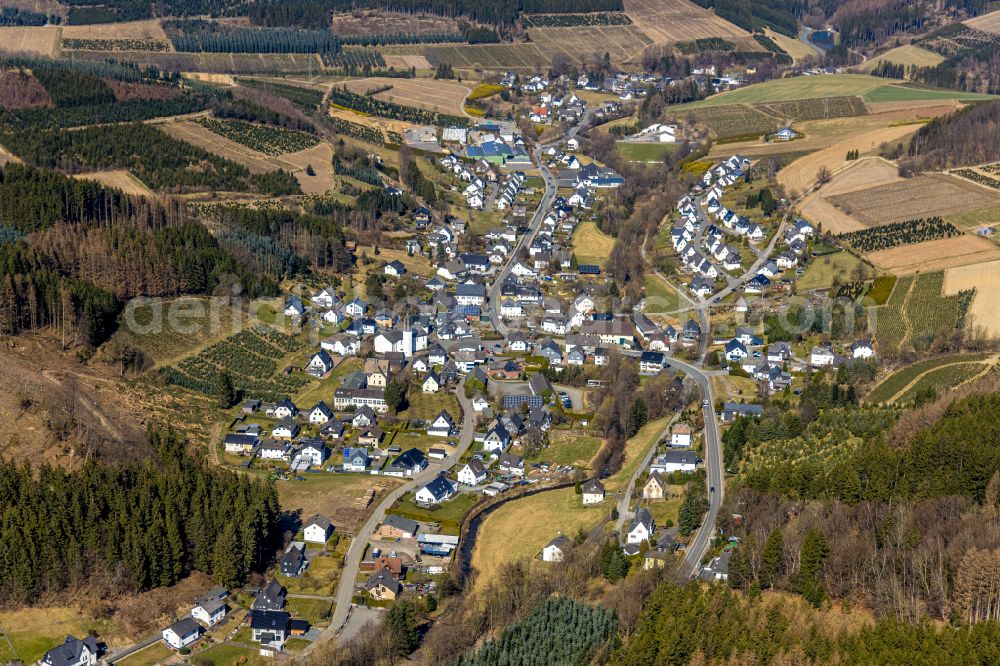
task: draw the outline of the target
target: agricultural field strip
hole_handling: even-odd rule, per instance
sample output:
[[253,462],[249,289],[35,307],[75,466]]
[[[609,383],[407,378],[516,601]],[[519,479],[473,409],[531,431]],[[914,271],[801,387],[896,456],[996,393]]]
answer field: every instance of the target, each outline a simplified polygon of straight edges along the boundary
[[984,208],[1000,202],[1000,195],[978,186],[944,174],[935,174],[922,176],[828,197],[833,204],[869,226],[874,226],[924,217],[931,217]]
[[904,391],[893,398],[893,402],[905,404],[920,392],[926,389],[933,389],[938,396],[943,392],[980,376],[989,370],[991,366],[978,363],[971,362],[969,363],[955,363],[927,371],[917,379]]
[[866,403],[875,404],[889,402],[909,387],[920,377],[934,369],[960,363],[981,362],[996,356],[989,354],[982,353],[978,354],[946,356],[919,362],[901,369],[890,375],[877,385],[873,389],[865,398]]
[[214,133],[266,155],[274,156],[301,151],[317,145],[321,139],[305,132],[235,120],[198,119],[196,123]]

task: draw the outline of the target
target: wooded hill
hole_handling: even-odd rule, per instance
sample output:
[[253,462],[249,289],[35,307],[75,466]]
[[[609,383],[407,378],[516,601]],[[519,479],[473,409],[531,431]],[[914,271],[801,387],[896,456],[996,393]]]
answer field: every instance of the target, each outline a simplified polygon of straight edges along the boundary
[[902,161],[901,167],[916,171],[923,170],[933,170],[1000,161],[1000,142],[996,141],[1000,133],[1000,101],[990,101],[975,104],[952,114],[934,119],[920,128],[914,136],[907,151],[908,158]]
[[248,583],[251,571],[263,571],[274,552],[280,510],[274,486],[217,468],[208,468],[185,454],[186,442],[172,431],[153,429],[149,434],[156,459],[116,466],[90,460],[79,473],[44,466],[37,470],[11,461],[0,461],[0,501],[4,508],[0,539],[0,604],[29,604],[44,596],[86,585],[99,592],[114,595],[174,584],[195,569],[209,574],[220,583],[231,586]]

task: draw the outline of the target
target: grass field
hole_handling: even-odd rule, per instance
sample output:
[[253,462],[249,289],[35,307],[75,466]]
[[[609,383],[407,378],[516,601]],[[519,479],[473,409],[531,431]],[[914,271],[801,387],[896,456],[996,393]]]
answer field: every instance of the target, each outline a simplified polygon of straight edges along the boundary
[[963,21],[964,24],[974,29],[996,34],[1000,34],[1000,9],[971,19]]
[[549,446],[531,459],[558,465],[570,465],[582,468],[589,468],[589,463],[602,445],[602,439],[586,432],[552,429],[549,433]]
[[312,626],[318,625],[323,626],[328,625],[332,609],[332,600],[319,599],[288,598],[287,602],[286,611],[296,617],[308,620]]
[[599,230],[594,221],[587,221],[578,225],[572,237],[572,248],[579,264],[596,264],[602,267],[609,256],[614,245],[614,239]]
[[146,196],[153,196],[154,192],[129,171],[123,169],[115,170],[101,171],[74,175],[74,177],[82,179],[95,181],[108,187],[120,189],[127,194]]
[[866,228],[863,223],[832,203],[830,197],[895,182],[901,181],[896,165],[880,158],[868,158],[853,161],[835,175],[830,181],[803,199],[799,209],[800,214],[810,220],[823,225],[821,229],[834,233],[841,233]]
[[887,79],[855,74],[835,74],[833,75],[805,76],[777,79],[717,94],[700,101],[679,106],[677,110],[735,104],[770,102],[831,97],[864,95],[872,90],[886,85]]
[[390,477],[376,477],[366,474],[332,474],[324,472],[304,474],[304,481],[289,480],[278,482],[277,487],[280,503],[284,511],[301,511],[301,515],[308,517],[316,513],[320,513],[330,518],[338,530],[351,531],[356,527],[367,510],[363,500],[371,489],[376,488],[380,495],[399,485],[400,481]]
[[321,556],[317,555],[312,556],[305,573],[295,578],[282,577],[281,581],[290,593],[297,594],[322,595],[334,595],[343,565],[343,557],[350,543],[350,539],[345,537],[338,540],[336,550],[330,554]]
[[25,664],[32,664],[42,657],[47,650],[63,642],[67,635],[84,636],[91,631],[95,631],[103,639],[108,639],[116,630],[113,624],[106,620],[99,620],[86,616],[78,609],[67,607],[42,607],[0,612],[0,631],[12,645],[18,659]]
[[797,285],[799,290],[806,290],[832,287],[836,284],[840,284],[852,281],[859,266],[863,266],[868,276],[875,272],[873,268],[850,252],[842,251],[832,254],[813,258],[805,272],[798,280]]
[[873,389],[864,399],[866,403],[873,404],[887,403],[909,387],[915,381],[929,372],[941,368],[957,364],[982,363],[991,356],[987,354],[960,354],[930,359],[913,364],[899,370],[888,376]]
[[690,41],[701,38],[720,37],[749,48],[751,43],[759,48],[746,31],[689,0],[625,0],[624,9],[633,22],[638,27],[655,43],[672,43]]
[[945,271],[943,294],[953,295],[965,290],[975,288],[976,292],[968,313],[966,325],[971,329],[982,329],[989,337],[1000,337],[1000,260],[951,268]]
[[586,507],[582,505],[581,497],[575,493],[574,488],[570,487],[541,493],[507,503],[486,517],[480,528],[472,559],[472,567],[477,571],[476,586],[480,587],[495,579],[495,574],[501,563],[536,557],[547,543],[561,533],[572,538],[581,530],[588,531],[608,517],[611,507],[609,501]]
[[865,71],[870,71],[882,62],[890,62],[894,64],[907,66],[930,67],[941,63],[945,58],[939,54],[914,45],[906,44],[892,49],[874,58],[868,60],[863,67]]
[[[857,150],[863,155],[875,150],[885,141],[893,144],[906,141],[907,137],[918,129],[918,124],[880,127],[869,129],[858,119],[851,118],[844,121],[848,124],[841,135],[831,141],[825,141],[825,146],[808,155],[794,161],[779,171],[777,177],[780,184],[793,196],[803,193],[814,185],[819,169],[826,167],[832,175],[848,164],[846,157],[848,151]],[[851,131],[850,126],[856,121],[861,130]]]
[[996,99],[995,95],[969,93],[946,90],[937,90],[896,85],[885,85],[867,92],[863,96],[866,102],[874,103],[891,102],[902,102],[932,100],[945,100],[974,101]]
[[19,53],[49,57],[55,57],[59,46],[60,28],[52,26],[43,27],[0,27],[0,52]]
[[672,312],[681,308],[687,301],[659,275],[654,273],[647,273],[644,279],[645,301],[645,312],[649,313]]
[[444,408],[450,413],[457,423],[461,420],[461,410],[457,399],[453,393],[441,390],[437,393],[423,393],[418,386],[415,390],[410,392],[407,397],[409,404],[406,410],[399,414],[400,418],[429,420],[435,418]]
[[260,656],[258,650],[246,646],[229,643],[220,643],[198,653],[191,659],[192,663],[216,666],[229,666],[233,664],[241,664],[252,666],[270,663],[270,659]]
[[661,163],[665,161],[665,156],[673,152],[677,149],[677,144],[666,144],[655,142],[640,143],[624,142],[618,142],[617,147],[619,152],[623,158],[631,162],[641,162],[645,163],[652,162]]
[[174,656],[174,652],[161,641],[157,641],[151,645],[133,654],[122,660],[115,662],[117,666],[152,666],[168,659]]
[[832,75],[802,76],[772,80],[717,94],[700,101],[678,106],[674,109],[682,112],[688,109],[735,104],[760,103],[832,97],[861,96],[867,103],[948,100],[966,100],[989,99],[994,96],[905,86],[891,80],[863,74],[834,74]]
[[464,115],[463,102],[471,90],[468,86],[454,82],[439,80],[390,78],[370,77],[372,78],[350,79],[344,82],[350,91],[360,94],[365,94],[369,91],[389,86],[392,88],[374,95],[375,99],[407,106],[426,109],[432,111],[460,116]]

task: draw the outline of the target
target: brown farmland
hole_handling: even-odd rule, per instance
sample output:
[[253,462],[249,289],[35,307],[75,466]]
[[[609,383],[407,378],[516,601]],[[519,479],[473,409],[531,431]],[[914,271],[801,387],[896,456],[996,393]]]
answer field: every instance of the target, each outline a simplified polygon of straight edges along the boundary
[[1000,193],[996,193],[967,181],[943,174],[929,174],[854,191],[830,196],[830,201],[849,214],[868,226],[876,226],[920,218],[959,213],[986,208],[1000,203]]

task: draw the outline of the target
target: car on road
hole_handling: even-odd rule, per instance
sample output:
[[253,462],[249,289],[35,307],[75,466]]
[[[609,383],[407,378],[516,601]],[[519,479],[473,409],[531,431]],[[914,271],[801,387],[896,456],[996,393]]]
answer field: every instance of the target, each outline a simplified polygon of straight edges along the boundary
[[702,402],[702,406],[705,407],[709,407],[710,405],[709,400],[705,399]]
[[712,486],[710,488],[710,493],[714,493],[715,492],[715,488],[716,487]]

